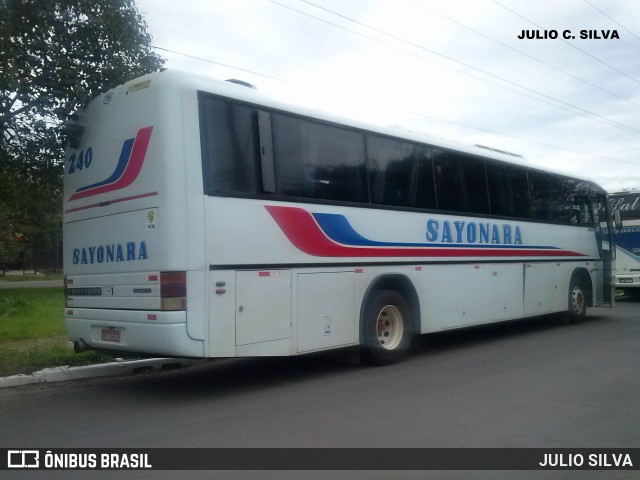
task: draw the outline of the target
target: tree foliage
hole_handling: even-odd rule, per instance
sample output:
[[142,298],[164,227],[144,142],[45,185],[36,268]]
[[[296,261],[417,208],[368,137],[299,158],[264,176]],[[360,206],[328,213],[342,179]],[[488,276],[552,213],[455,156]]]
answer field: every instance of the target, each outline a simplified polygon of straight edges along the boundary
[[127,80],[160,68],[163,63],[162,59],[151,51],[151,39],[146,30],[146,23],[135,7],[133,0],[0,0],[0,69],[0,120],[3,146],[13,159],[20,159],[24,167],[41,158],[33,158],[33,146],[60,147],[67,140],[71,125],[69,121],[72,114],[95,96]]
[[[147,27],[133,0],[0,0],[0,183],[0,258],[11,249],[6,232],[12,231],[15,238],[16,229],[31,231],[25,242],[49,243],[60,234],[42,235],[42,228],[50,224],[49,219],[56,217],[59,226],[61,204],[64,149],[68,143],[74,144],[79,133],[73,122],[74,112],[86,105],[91,98],[132,78],[160,69],[165,61],[151,50],[151,38],[147,32]],[[48,212],[47,221],[27,214],[23,204],[32,202],[21,195],[38,192],[38,202],[44,202],[35,209]]]

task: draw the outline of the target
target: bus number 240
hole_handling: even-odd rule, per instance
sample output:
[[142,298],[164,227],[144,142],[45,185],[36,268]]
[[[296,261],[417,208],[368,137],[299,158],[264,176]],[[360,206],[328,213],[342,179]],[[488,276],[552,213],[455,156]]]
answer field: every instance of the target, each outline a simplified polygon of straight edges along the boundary
[[93,151],[92,147],[88,147],[85,152],[84,148],[77,156],[74,152],[68,159],[69,167],[68,174],[72,174],[76,171],[79,171],[90,167],[93,159]]

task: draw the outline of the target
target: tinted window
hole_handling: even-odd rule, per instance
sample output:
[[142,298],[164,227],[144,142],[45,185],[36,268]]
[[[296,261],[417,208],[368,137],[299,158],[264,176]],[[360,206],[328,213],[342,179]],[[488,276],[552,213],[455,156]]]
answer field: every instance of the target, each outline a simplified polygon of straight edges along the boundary
[[441,152],[435,156],[435,168],[438,208],[442,210],[475,213],[489,213],[489,207],[483,158],[479,159],[455,152]]
[[343,201],[368,202],[365,179],[366,173],[363,137],[361,133],[278,114],[272,114],[272,121],[274,144],[274,151],[277,167],[278,193],[291,196]]
[[531,201],[531,208],[532,218],[555,221],[567,222],[561,182],[561,177],[543,172],[529,171],[529,181]]
[[[369,196],[374,204],[504,216],[535,219],[582,225],[597,225],[598,208],[594,206],[590,183],[465,154],[372,134],[365,137],[358,131],[276,113],[233,103],[202,93],[199,97],[202,155],[205,190],[206,194],[248,195],[269,192],[287,196],[327,200],[369,203]],[[622,210],[629,215],[640,204],[635,197],[615,199],[623,203]]]
[[205,185],[205,189],[208,194],[222,193],[257,193],[259,183],[258,170],[256,166],[257,152],[257,128],[254,110],[248,107],[223,101],[213,97],[202,95],[200,99],[201,119],[202,151]]
[[571,179],[563,179],[562,183],[563,197],[563,220],[571,224],[592,226],[594,224],[592,203],[590,198],[591,194],[591,185],[583,181]]
[[436,197],[433,160],[434,152],[433,148],[420,147],[420,153],[417,157],[416,162],[416,187],[415,202],[414,206],[419,208],[436,209]]
[[491,209],[491,214],[525,218],[529,216],[529,194],[526,169],[520,167],[487,161],[487,175],[489,190]]
[[370,188],[373,203],[388,205],[430,208],[435,208],[435,197],[433,183],[432,163],[429,157],[430,149],[416,144],[374,136],[367,136],[367,147]]

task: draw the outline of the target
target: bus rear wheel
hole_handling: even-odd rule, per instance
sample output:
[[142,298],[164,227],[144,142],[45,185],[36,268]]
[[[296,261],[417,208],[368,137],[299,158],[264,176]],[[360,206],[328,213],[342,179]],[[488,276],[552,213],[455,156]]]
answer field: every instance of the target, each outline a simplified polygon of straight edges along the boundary
[[409,348],[413,332],[411,310],[402,296],[394,290],[383,289],[372,292],[367,301],[361,322],[361,355],[366,362],[371,364],[384,365],[396,363],[404,357]]
[[569,289],[568,306],[568,317],[570,323],[579,323],[585,320],[587,308],[586,290],[581,280],[579,279],[572,279]]

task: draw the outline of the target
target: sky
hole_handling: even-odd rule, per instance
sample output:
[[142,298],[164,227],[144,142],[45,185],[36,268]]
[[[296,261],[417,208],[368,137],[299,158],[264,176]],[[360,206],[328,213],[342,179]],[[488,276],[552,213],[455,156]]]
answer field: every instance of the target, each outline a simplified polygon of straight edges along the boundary
[[640,187],[640,2],[612,0],[320,0],[139,0],[135,2],[146,21],[157,53],[167,60],[165,66],[222,79],[234,78],[252,82],[260,91],[286,101],[359,120],[468,144],[479,144],[521,155],[531,165],[592,179],[611,192]]

